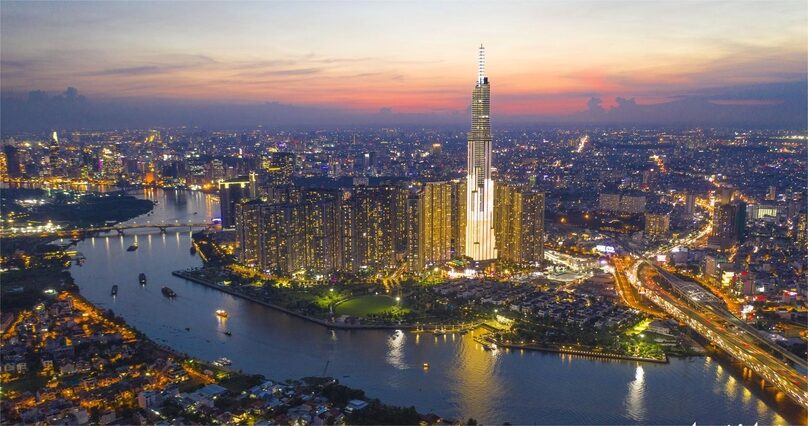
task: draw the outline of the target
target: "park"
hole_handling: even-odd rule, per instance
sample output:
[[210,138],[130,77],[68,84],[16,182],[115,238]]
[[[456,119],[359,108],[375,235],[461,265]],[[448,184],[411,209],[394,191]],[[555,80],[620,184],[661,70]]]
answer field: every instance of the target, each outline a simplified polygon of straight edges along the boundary
[[397,305],[396,298],[385,295],[367,295],[349,299],[335,306],[335,313],[338,315],[346,315],[360,317],[366,317],[370,315],[378,315],[394,311]]

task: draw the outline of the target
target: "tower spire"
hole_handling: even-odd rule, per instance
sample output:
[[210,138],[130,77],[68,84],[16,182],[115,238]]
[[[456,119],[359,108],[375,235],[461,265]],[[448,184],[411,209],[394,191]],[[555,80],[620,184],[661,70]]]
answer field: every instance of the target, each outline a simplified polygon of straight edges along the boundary
[[478,84],[483,84],[485,79],[485,47],[481,44],[479,48],[478,65]]

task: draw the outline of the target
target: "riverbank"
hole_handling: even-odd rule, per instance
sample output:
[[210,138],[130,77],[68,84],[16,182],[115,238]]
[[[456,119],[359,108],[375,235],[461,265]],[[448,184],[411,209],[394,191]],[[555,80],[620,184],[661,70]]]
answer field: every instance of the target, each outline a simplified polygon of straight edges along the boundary
[[542,352],[559,353],[584,356],[588,357],[603,358],[632,361],[646,362],[662,364],[669,363],[667,355],[662,359],[651,358],[601,352],[559,347],[540,346],[538,345],[520,344],[497,341],[496,344],[498,348],[514,349],[534,351]]
[[[1,378],[4,392],[1,408],[4,422],[68,424],[164,424],[250,424],[258,422],[272,424],[432,424],[440,422],[440,417],[433,414],[420,415],[414,407],[400,407],[383,404],[380,400],[368,398],[362,390],[347,387],[330,377],[307,377],[297,380],[274,381],[259,375],[244,374],[179,353],[172,348],[157,344],[108,310],[103,310],[75,292],[64,291],[42,297],[35,308],[17,311],[15,320],[3,332],[4,362],[19,356],[13,371],[5,367]],[[38,329],[47,329],[50,333],[40,334]],[[76,334],[76,325],[84,331]]]
[[[243,293],[238,291],[195,276],[185,271],[172,271],[173,275],[201,285],[221,291],[234,296],[242,298],[299,318],[330,328],[350,330],[389,330],[393,329],[406,330],[413,332],[427,332],[431,329],[439,329],[446,325],[416,325],[412,324],[386,325],[341,324],[312,317]],[[501,348],[530,350],[544,352],[561,353],[594,357],[635,361],[661,363],[668,363],[667,355],[664,359],[659,359],[598,352],[545,346],[525,345],[501,342],[494,342]],[[478,328],[485,325],[481,323],[462,328],[458,331],[465,331]]]
[[[445,328],[446,324],[393,324],[389,325],[381,324],[348,324],[329,321],[306,315],[268,301],[245,294],[239,291],[195,276],[185,271],[173,271],[171,275],[221,291],[226,293],[276,310],[329,328],[349,330],[403,330],[418,331],[422,329],[436,329]],[[479,324],[463,326],[462,330],[466,330],[477,328]]]

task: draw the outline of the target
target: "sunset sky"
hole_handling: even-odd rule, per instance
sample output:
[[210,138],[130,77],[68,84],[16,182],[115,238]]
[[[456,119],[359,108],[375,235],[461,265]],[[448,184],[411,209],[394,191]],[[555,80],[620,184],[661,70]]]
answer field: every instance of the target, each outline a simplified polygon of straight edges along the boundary
[[[615,97],[636,97],[638,103],[661,103],[716,87],[805,80],[808,34],[808,7],[805,0],[744,2],[698,1],[492,2],[250,2],[246,3],[146,2],[2,2],[2,88],[3,92],[60,91],[71,85],[92,99],[158,98],[166,100],[239,103],[276,102],[305,106],[343,107],[361,111],[432,112],[465,111],[475,79],[477,45],[485,43],[495,111],[500,114],[562,114],[585,110],[590,97],[602,97],[605,108],[614,104]],[[778,102],[758,99],[746,102]]]

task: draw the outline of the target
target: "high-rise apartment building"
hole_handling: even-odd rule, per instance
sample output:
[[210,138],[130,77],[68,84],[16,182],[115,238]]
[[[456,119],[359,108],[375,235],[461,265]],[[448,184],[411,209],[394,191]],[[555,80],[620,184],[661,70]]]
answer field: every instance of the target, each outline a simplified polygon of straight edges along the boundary
[[263,226],[262,207],[265,205],[259,200],[254,200],[244,203],[237,203],[235,206],[235,219],[238,247],[238,257],[241,262],[247,266],[263,268],[262,262],[263,246],[263,237],[262,232]]
[[221,215],[221,223],[223,228],[232,228],[235,224],[235,219],[236,213],[235,208],[236,204],[256,197],[256,177],[254,173],[249,174],[251,175],[225,180],[219,180],[219,192]]
[[794,221],[792,232],[792,236],[794,240],[800,247],[804,249],[808,249],[808,214],[804,210],[799,212]]
[[696,199],[696,195],[689,192],[685,194],[685,204],[684,213],[685,217],[689,220],[693,220],[695,213]]
[[6,162],[6,167],[8,176],[14,178],[18,178],[22,176],[22,171],[20,163],[20,158],[18,149],[12,145],[8,144],[3,146],[3,152],[5,156]]
[[746,214],[746,205],[742,202],[733,202],[735,203],[721,204],[716,205],[714,211],[712,234],[722,247],[727,247],[738,242],[743,242],[745,236]]
[[300,271],[327,273],[342,269],[344,265],[340,242],[341,232],[340,200],[335,190],[332,197],[324,191],[304,193],[301,202],[276,204],[256,200],[236,204],[235,226],[239,245],[239,258],[241,262],[278,275],[288,275]]
[[521,236],[522,192],[520,187],[502,182],[497,182],[495,186],[495,195],[494,224],[498,258],[504,260],[512,262],[519,262],[521,259]]
[[417,244],[419,263],[422,267],[429,267],[435,265],[440,265],[452,259],[452,184],[448,182],[427,182],[418,195],[418,244]]
[[670,214],[666,212],[649,212],[645,214],[645,234],[649,236],[660,237],[666,236],[668,234],[670,227]]
[[394,268],[399,258],[406,250],[406,217],[407,193],[405,189],[392,185],[381,185],[379,186],[362,186],[354,187],[349,203],[351,204],[352,237],[351,241],[353,253],[353,270],[381,270]]
[[768,189],[765,199],[768,201],[775,201],[777,198],[777,191],[776,186],[769,186]]
[[544,227],[545,193],[535,190],[527,190],[522,193],[521,222],[520,226],[521,236],[521,262],[525,263],[538,264],[544,262]]
[[261,167],[266,176],[268,184],[272,186],[285,185],[291,184],[296,162],[296,156],[294,153],[282,152],[278,152],[261,158]]
[[544,256],[544,193],[517,185],[502,183],[496,183],[495,223],[496,239],[498,245],[497,250],[500,259],[517,263],[542,263]]
[[602,193],[599,197],[599,208],[604,211],[635,214],[644,212],[646,205],[646,197],[638,193]]
[[453,257],[465,256],[466,245],[465,242],[466,233],[467,195],[467,183],[465,178],[452,181],[452,251]]
[[407,199],[406,205],[407,253],[407,267],[410,272],[416,272],[421,271],[424,267],[422,253],[420,249],[420,236],[421,205],[422,207],[421,193],[417,194],[410,194]]
[[496,245],[493,223],[494,195],[494,183],[491,177],[492,145],[492,139],[490,125],[490,87],[489,80],[485,73],[485,52],[484,47],[480,45],[478,61],[478,75],[477,82],[472,95],[472,126],[468,136],[467,171],[467,189],[465,255],[475,260],[489,260],[497,258]]

